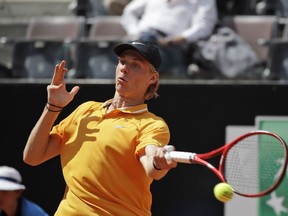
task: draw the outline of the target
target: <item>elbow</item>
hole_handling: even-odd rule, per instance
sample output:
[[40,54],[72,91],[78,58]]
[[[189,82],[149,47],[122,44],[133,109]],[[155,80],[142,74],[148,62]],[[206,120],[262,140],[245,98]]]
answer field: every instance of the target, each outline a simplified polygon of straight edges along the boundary
[[36,166],[39,164],[37,163],[36,163],[26,158],[23,158],[24,163],[25,163],[31,166]]
[[24,151],[23,156],[23,162],[31,166],[36,166],[40,164],[40,163],[34,160],[27,156],[27,153],[26,155]]
[[37,163],[29,160],[24,159],[26,160],[22,160],[25,161],[23,162],[31,166],[36,166],[40,164],[41,163]]

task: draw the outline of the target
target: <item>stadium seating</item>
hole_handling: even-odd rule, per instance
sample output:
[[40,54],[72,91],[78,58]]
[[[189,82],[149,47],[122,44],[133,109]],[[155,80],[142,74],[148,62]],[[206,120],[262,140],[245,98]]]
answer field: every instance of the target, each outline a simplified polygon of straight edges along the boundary
[[125,40],[126,35],[125,31],[120,23],[120,16],[100,16],[88,20],[88,24],[90,25],[90,30],[87,35],[86,39],[81,41],[77,46],[77,56],[76,71],[77,77],[90,78],[114,78],[115,74],[115,67],[118,61],[113,51],[113,47],[119,42]]
[[75,59],[75,45],[85,33],[85,19],[82,17],[48,17],[33,17],[29,22],[25,39],[15,41],[14,45],[12,61],[12,76],[18,78],[50,78],[52,77],[55,65],[64,59],[68,62],[67,68],[71,70],[67,73],[67,77],[75,77],[73,66]]

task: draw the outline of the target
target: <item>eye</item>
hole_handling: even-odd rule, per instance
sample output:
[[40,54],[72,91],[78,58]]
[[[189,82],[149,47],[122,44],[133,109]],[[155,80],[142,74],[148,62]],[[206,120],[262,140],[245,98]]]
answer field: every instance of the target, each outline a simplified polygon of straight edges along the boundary
[[126,61],[124,60],[119,60],[119,62],[121,65],[125,65],[126,63]]
[[140,69],[141,68],[139,64],[135,63],[132,63],[131,66],[133,69]]

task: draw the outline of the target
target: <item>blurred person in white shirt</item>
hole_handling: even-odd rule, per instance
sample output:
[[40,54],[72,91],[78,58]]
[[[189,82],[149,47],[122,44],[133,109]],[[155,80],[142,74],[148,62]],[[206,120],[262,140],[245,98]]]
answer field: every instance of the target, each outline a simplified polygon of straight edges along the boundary
[[189,63],[186,58],[187,52],[190,44],[197,43],[198,40],[207,38],[211,35],[218,21],[218,14],[216,2],[215,0],[132,0],[125,8],[121,18],[121,22],[127,33],[131,39],[137,39],[151,42],[157,44],[160,48],[161,53],[164,57],[165,61],[160,69],[164,74],[175,75],[186,75],[186,68]]

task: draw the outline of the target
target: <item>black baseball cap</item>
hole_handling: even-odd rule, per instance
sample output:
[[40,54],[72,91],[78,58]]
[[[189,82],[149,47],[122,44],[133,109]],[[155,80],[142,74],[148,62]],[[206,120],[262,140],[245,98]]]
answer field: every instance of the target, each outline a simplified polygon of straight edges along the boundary
[[158,47],[149,42],[143,41],[131,41],[129,42],[121,43],[115,46],[114,51],[117,56],[119,56],[126,50],[131,49],[136,50],[149,62],[153,65],[156,70],[158,70],[161,64],[161,56]]

